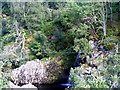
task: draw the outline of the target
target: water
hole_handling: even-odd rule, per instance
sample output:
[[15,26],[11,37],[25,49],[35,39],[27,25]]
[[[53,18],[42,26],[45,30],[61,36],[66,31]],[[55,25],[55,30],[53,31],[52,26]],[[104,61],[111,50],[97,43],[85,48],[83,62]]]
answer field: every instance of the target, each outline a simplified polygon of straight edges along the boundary
[[37,86],[38,90],[65,90],[65,88],[69,87],[73,87],[75,85],[72,84],[67,83],[63,84],[53,84],[49,85],[51,84],[43,85],[39,85]]

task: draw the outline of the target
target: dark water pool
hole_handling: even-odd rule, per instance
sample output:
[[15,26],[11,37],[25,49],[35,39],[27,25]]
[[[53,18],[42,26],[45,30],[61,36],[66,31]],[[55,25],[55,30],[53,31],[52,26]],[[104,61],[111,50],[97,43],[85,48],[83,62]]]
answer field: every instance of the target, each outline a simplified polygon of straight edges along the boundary
[[69,87],[73,87],[75,85],[67,83],[66,83],[64,84],[55,84],[49,85],[51,84],[47,85],[37,85],[38,90],[65,90],[65,88]]

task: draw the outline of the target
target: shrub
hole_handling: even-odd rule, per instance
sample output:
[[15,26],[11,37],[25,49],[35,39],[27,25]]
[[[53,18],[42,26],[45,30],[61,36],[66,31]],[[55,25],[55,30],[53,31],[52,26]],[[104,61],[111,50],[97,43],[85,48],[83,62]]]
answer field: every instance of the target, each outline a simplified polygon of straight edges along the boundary
[[30,41],[29,48],[31,50],[31,54],[35,56],[33,57],[36,58],[40,59],[44,57],[45,57],[49,56],[47,54],[48,50],[46,46],[42,44],[37,42],[38,41],[32,41],[31,43]]
[[1,60],[0,63],[0,89],[9,87],[7,85],[8,80],[3,76],[3,71],[2,73],[3,64],[4,64]]
[[47,37],[40,31],[39,31],[35,33],[34,37],[37,42],[42,44],[46,43],[47,39]]
[[74,89],[75,88],[118,88],[120,87],[119,83],[120,83],[119,77],[120,79],[119,75],[120,69],[119,71],[120,66],[119,63],[120,65],[119,60],[119,55],[115,54],[111,53],[113,54],[109,54],[108,57],[104,58],[101,62],[101,59],[99,62],[98,69],[96,69],[92,68],[90,71],[90,75],[84,74],[83,76],[83,74],[86,69],[81,67],[74,68],[74,69],[72,68],[70,73],[70,77],[71,83],[75,85]]

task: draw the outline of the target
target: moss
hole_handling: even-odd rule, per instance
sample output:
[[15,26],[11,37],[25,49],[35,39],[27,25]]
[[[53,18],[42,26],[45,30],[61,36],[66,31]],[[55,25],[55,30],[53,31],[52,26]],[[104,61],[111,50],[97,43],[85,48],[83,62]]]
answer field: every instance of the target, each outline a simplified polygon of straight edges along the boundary
[[50,63],[45,65],[45,66],[47,70],[47,72],[49,72],[47,76],[47,81],[50,82],[58,80],[62,77],[60,77],[64,72],[64,68],[62,68],[62,65],[61,67],[60,62],[56,62],[54,59],[54,61],[50,61]]

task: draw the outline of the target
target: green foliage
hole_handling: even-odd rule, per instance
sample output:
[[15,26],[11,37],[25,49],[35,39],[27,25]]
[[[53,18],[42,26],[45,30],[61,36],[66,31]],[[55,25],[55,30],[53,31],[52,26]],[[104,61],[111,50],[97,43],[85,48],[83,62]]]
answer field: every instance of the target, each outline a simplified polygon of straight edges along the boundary
[[[112,27],[114,28],[108,27],[107,32],[107,36],[113,38],[114,38],[115,36],[116,40],[119,33],[119,28],[116,28]],[[110,26],[111,26],[111,25],[110,24]],[[119,25],[118,24],[118,26],[119,26]]]
[[7,85],[8,81],[5,77],[0,77],[0,89],[7,88],[9,87]]
[[46,43],[47,39],[47,37],[40,31],[39,31],[35,33],[34,37],[36,41],[42,44]]
[[119,11],[119,5],[118,7],[119,3],[120,2],[113,2],[112,5],[112,9],[113,9],[112,13],[118,13]]
[[118,39],[114,36],[108,36],[110,37],[106,37],[103,42],[102,44],[105,50],[109,50],[114,49],[116,44],[118,41]]
[[86,38],[82,38],[80,39],[75,39],[74,42],[74,48],[75,46],[74,50],[77,52],[86,52],[86,50],[89,54],[92,50],[92,49],[90,45],[88,40]]
[[7,78],[3,76],[2,67],[3,69],[3,63],[4,62],[0,61],[0,89],[4,88],[8,88],[7,84],[8,82],[8,80],[6,79]]
[[7,15],[11,15],[10,6],[10,2],[2,2],[2,13]]
[[8,43],[16,41],[15,40],[16,34],[14,33],[10,34],[7,34],[3,37],[0,39],[2,40],[4,44],[8,44]]
[[48,53],[47,48],[48,47],[44,47],[46,46],[42,44],[37,42],[38,41],[34,41],[30,42],[30,43],[29,47],[31,51],[31,54],[35,56],[36,58],[40,59],[47,56],[47,51]]
[[41,29],[40,30],[44,32],[46,36],[47,35],[51,35],[54,30],[54,26],[51,21],[49,22],[43,22],[45,23],[41,25]]
[[92,69],[91,71],[91,75],[82,75],[83,72],[84,74],[84,69],[82,67],[78,67],[74,69],[72,68],[70,73],[70,77],[71,83],[72,83],[76,86],[73,88],[118,88],[119,86],[120,81],[119,78],[119,73],[120,69],[119,71],[120,66],[119,63],[120,65],[119,59],[119,55],[115,54],[109,54],[109,56],[103,59],[102,62],[99,62],[98,69]]
[[14,69],[22,65],[23,64],[25,64],[29,59],[28,53],[29,51],[28,50],[24,51],[23,49],[21,52],[21,47],[17,47],[17,50],[15,46],[14,48],[9,45],[7,46],[5,46],[3,50],[5,51],[0,52],[0,61],[4,62],[3,63],[3,66],[2,71],[4,72],[11,71],[9,70]]
[[[1,35],[0,39],[2,43],[2,46],[4,46],[9,44],[13,42],[15,42],[16,37],[18,37],[18,34],[17,36],[15,24],[14,22],[16,21],[12,18],[7,18],[9,17],[3,18],[2,16],[2,28],[0,32],[0,37]],[[19,31],[19,30],[18,29],[18,31]]]
[[[71,75],[70,79],[75,86],[74,88],[106,88],[110,87],[106,84],[106,80],[102,77],[95,78],[95,77],[87,75],[81,76],[79,76],[80,70],[82,69],[71,69]],[[77,74],[78,74],[78,75],[77,76]]]
[[103,45],[105,49],[106,50],[110,50],[114,48],[114,44],[109,42],[110,43],[105,42]]

